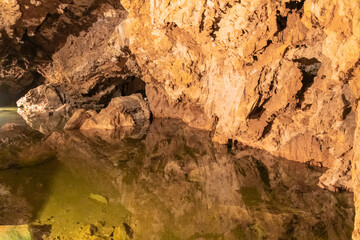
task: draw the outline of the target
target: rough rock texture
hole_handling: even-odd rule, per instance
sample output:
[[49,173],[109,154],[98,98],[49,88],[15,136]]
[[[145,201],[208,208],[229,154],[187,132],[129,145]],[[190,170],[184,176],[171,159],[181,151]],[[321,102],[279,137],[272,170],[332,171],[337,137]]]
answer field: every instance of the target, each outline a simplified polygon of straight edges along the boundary
[[[92,110],[87,111],[83,109],[77,109],[79,110],[75,111],[71,118],[68,121],[64,127],[65,130],[81,129],[80,128],[86,120],[92,117],[91,113],[90,111]],[[96,111],[94,115],[98,114],[96,113]]]
[[353,145],[353,133],[356,125],[353,105],[357,96],[352,89],[350,81],[353,69],[357,66],[360,51],[359,24],[359,3],[347,0],[337,1],[273,1],[267,0],[245,1],[172,1],[162,0],[146,1],[142,0],[134,1],[125,0],[121,2],[129,12],[128,23],[131,50],[136,56],[143,73],[151,109],[155,117],[171,117],[180,118],[192,126],[213,131],[215,141],[226,143],[229,139],[267,150],[271,153],[292,160],[336,168],[322,179],[322,187],[334,189],[352,189],[349,176],[340,176],[337,171],[348,175]]
[[67,122],[67,121],[69,117],[64,115],[64,114],[57,112],[51,114],[47,113],[43,113],[23,111],[22,109],[18,109],[18,113],[32,129],[34,129],[42,133],[43,134],[47,135],[55,131],[62,130]]
[[82,130],[91,130],[95,129],[106,130],[117,130],[123,127],[135,127],[136,125],[140,125],[149,124],[150,116],[150,111],[149,104],[142,98],[141,94],[134,94],[134,95],[122,97],[113,98],[107,107],[100,111],[100,113],[90,117],[84,121],[80,128]]
[[[352,172],[353,178],[354,197],[355,203],[355,213],[356,211],[355,220],[355,229],[353,233],[353,239],[360,239],[360,124],[358,124],[355,131],[354,146],[353,164]],[[357,122],[360,123],[360,105],[358,105],[357,108]]]
[[239,141],[288,159],[331,168],[320,180],[320,186],[332,190],[353,190],[351,175],[352,159],[354,153],[357,162],[357,150],[354,146],[354,132],[357,125],[355,110],[360,93],[360,58],[360,2],[351,0],[286,0],[282,1],[262,0],[213,0],[191,1],[147,0],[74,0],[8,0],[0,2],[0,105],[18,98],[28,90],[43,83],[49,88],[55,87],[60,94],[63,105],[86,109],[105,107],[113,97],[128,95],[137,92],[145,93],[143,79],[146,83],[146,92],[154,117],[168,117],[181,119],[193,127],[210,130],[214,141],[231,144]]
[[23,97],[17,101],[17,106],[24,111],[44,113],[45,112],[55,111],[63,106],[63,100],[60,94],[55,87],[51,86],[42,85],[38,87],[33,89],[32,89]]
[[320,178],[320,186],[332,190],[353,189],[351,178],[351,160],[353,156],[354,131],[357,124],[353,110],[360,95],[359,76],[360,35],[358,29],[360,24],[359,17],[360,5],[358,1],[343,0],[339,1],[322,0],[318,1],[273,1],[267,0],[245,1],[173,1],[161,0],[147,1],[141,0],[135,1],[125,0],[121,2],[129,12],[128,23],[131,51],[135,54],[147,85],[147,93],[152,111],[155,117],[171,117],[180,118],[192,126],[213,131],[213,140],[223,143],[236,140],[286,158],[331,168],[328,172]]
[[[0,54],[1,58],[0,67],[0,105],[6,104],[17,99],[28,90],[44,82],[57,85],[58,89],[65,96],[64,100],[69,104],[87,108],[107,104],[112,95],[118,91],[123,94],[129,89],[143,92],[144,85],[139,78],[140,72],[135,60],[128,48],[128,40],[123,33],[123,21],[126,17],[127,13],[117,0],[82,0],[74,1],[70,0],[40,1],[11,0],[0,3]],[[137,87],[129,87],[134,81]]]

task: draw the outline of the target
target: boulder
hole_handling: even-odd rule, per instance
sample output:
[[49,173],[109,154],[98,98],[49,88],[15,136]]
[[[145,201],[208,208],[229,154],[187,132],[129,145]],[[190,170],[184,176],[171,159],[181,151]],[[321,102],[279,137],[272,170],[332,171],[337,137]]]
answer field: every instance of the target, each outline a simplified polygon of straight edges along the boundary
[[23,97],[17,101],[17,106],[25,111],[34,112],[45,112],[59,110],[63,110],[63,100],[62,98],[56,89],[56,87],[51,85],[42,85],[38,87],[31,90]]
[[98,130],[116,130],[125,127],[133,127],[144,123],[150,120],[150,109],[148,103],[143,99],[141,94],[134,94],[130,96],[119,97],[113,98],[107,107],[98,113],[93,110],[86,111],[83,109],[77,110],[73,115],[68,122],[65,127],[66,130],[74,129],[89,130],[97,129]]
[[[66,124],[64,128],[65,130],[69,130],[78,129],[82,126],[85,121],[93,116],[94,113],[91,114],[87,112],[87,111],[83,109],[80,109],[76,111]],[[95,113],[96,115],[96,112]]]

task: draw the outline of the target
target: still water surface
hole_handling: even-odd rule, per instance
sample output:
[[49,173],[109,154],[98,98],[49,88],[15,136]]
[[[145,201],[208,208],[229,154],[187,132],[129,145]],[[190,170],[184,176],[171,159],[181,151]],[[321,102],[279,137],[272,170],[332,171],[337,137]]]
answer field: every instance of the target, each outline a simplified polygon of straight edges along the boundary
[[353,195],[349,193],[334,193],[317,188],[318,178],[325,170],[273,157],[265,152],[240,146],[232,149],[212,143],[208,132],[193,129],[176,120],[156,120],[149,126],[134,131],[126,130],[119,132],[60,131],[64,118],[50,117],[26,117],[27,123],[17,114],[15,109],[0,110],[0,161],[0,226],[0,239],[162,239],[167,240],[182,239],[351,239],[354,213]]

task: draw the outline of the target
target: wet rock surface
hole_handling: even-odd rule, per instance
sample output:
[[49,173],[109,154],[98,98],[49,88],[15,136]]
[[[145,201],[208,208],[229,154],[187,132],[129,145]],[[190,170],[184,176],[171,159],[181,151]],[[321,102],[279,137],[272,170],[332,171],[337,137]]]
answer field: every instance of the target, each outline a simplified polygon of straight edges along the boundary
[[55,131],[57,131],[61,129],[63,129],[66,124],[69,117],[67,114],[63,114],[55,112],[56,113],[50,113],[46,112],[44,113],[40,113],[24,111],[22,109],[18,109],[17,111],[20,116],[24,119],[27,124],[28,125],[33,129],[40,132],[45,135],[48,135]]
[[[248,1],[219,1],[202,3],[194,1],[181,2],[155,1],[116,1],[112,0],[90,1],[40,1],[29,2],[23,1],[10,1],[2,4],[1,17],[0,55],[3,59],[0,65],[0,104],[24,94],[30,89],[41,84],[41,89],[47,89],[45,94],[33,89],[28,94],[28,101],[21,100],[20,104],[31,109],[68,111],[70,116],[77,109],[102,109],[115,97],[136,93],[147,94],[151,110],[155,117],[180,118],[191,126],[212,131],[214,141],[225,143],[230,139],[242,142],[288,159],[333,168],[321,179],[320,186],[332,190],[351,189],[351,171],[346,171],[351,165],[354,131],[356,125],[354,108],[359,91],[355,80],[357,75],[359,37],[356,31],[358,6],[346,0],[335,3],[304,1],[294,1],[274,2],[266,0]],[[318,9],[330,5],[322,12]]]

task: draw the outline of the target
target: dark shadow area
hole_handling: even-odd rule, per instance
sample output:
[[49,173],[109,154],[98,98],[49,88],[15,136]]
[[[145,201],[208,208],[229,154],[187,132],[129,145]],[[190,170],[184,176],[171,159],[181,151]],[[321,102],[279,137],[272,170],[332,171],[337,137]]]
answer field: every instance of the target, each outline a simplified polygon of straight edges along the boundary
[[301,105],[304,100],[304,95],[307,90],[311,87],[314,82],[315,77],[318,75],[318,72],[321,66],[321,62],[319,61],[315,58],[307,59],[309,58],[302,58],[298,59],[294,59],[293,61],[299,64],[299,68],[301,71],[303,76],[302,81],[302,88],[297,92],[296,97],[298,101],[296,105],[297,108],[301,108]]
[[[127,13],[119,1],[112,0],[88,1],[73,1],[69,0],[59,1],[59,0],[40,2],[35,1],[31,3],[27,0],[18,0],[21,12],[21,16],[13,26],[13,36],[10,37],[6,31],[2,29],[0,40],[0,47],[1,69],[3,77],[0,80],[0,106],[4,106],[15,105],[16,101],[31,89],[40,85],[45,82],[39,72],[52,62],[53,54],[64,46],[69,36],[78,36],[83,32],[87,31],[104,15],[100,12],[110,9],[117,9],[125,17]],[[107,102],[106,97],[101,96],[96,100],[102,104]]]
[[287,14],[286,16],[282,16],[279,10],[277,10],[276,12],[276,16],[277,30],[277,34],[276,32],[275,36],[279,33],[283,31],[287,26]]
[[107,93],[102,95],[98,100],[96,104],[105,106],[106,107],[112,98],[116,97],[125,96],[129,96],[133,94],[140,93],[145,99],[146,95],[145,90],[146,83],[139,78],[134,76],[126,79],[117,78],[107,79],[103,81],[99,81],[87,94],[82,94],[82,96],[90,98],[105,92]]
[[43,83],[44,79],[36,70],[36,69],[33,65],[29,63],[29,59],[31,59],[36,56],[36,52],[33,46],[26,45],[26,41],[23,45],[18,45],[13,42],[10,38],[5,31],[1,31],[0,47],[1,69],[2,73],[4,74],[0,81],[0,107],[7,106],[15,106],[17,100],[21,97],[29,90]]
[[38,215],[42,210],[48,199],[52,184],[53,177],[55,176],[58,168],[56,165],[56,161],[48,161],[48,162],[30,167],[12,168],[13,169],[0,170],[0,185],[4,192],[1,193],[2,205],[0,217],[0,225],[17,225],[30,224],[38,219]]
[[[54,175],[56,174],[57,167],[53,165],[55,161],[56,155],[47,145],[42,143],[44,135],[27,126],[22,118],[16,113],[16,109],[8,109],[0,110],[0,211],[0,227],[2,230],[0,234],[0,238],[20,239],[20,235],[32,232],[34,235],[34,239],[43,239],[38,236],[51,232],[51,226],[34,225],[32,230],[25,225],[32,224],[38,219],[38,215],[42,210],[48,200]],[[3,226],[10,228],[8,237],[2,235],[7,234]],[[24,225],[21,227],[15,227],[18,225]]]
[[290,0],[290,1],[285,3],[286,8],[291,9],[289,10],[294,10],[298,11],[302,9],[304,5],[305,1],[306,0]]

